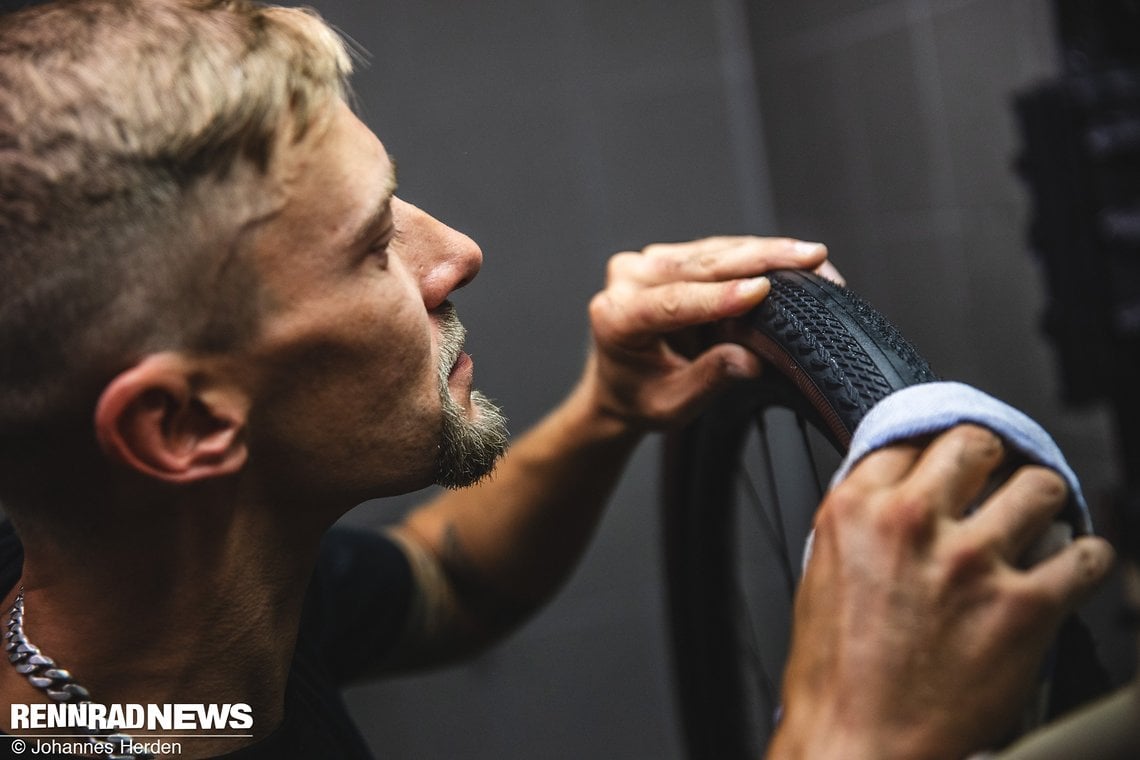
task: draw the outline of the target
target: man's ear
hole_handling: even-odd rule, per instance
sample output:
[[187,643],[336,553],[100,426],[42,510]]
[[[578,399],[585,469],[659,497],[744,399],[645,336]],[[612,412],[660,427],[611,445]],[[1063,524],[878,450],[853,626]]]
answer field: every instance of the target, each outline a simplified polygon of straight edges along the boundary
[[101,393],[95,412],[95,432],[101,448],[111,459],[149,476],[172,483],[186,483],[229,475],[240,470],[249,456],[244,435],[249,405],[245,391],[232,385],[215,386],[192,360],[178,353],[169,352],[149,355],[136,365],[115,377]]

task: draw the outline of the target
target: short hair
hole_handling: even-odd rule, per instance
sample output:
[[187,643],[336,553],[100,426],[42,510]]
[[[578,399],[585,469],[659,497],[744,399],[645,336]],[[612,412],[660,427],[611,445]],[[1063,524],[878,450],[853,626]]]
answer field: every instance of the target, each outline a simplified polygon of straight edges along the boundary
[[66,0],[28,8],[0,19],[0,442],[32,435],[85,413],[88,425],[92,402],[111,377],[156,350],[225,351],[249,339],[257,327],[257,280],[247,256],[241,256],[243,231],[271,211],[266,177],[279,146],[321,128],[336,99],[346,99],[351,60],[342,38],[310,10],[267,6],[243,0]]

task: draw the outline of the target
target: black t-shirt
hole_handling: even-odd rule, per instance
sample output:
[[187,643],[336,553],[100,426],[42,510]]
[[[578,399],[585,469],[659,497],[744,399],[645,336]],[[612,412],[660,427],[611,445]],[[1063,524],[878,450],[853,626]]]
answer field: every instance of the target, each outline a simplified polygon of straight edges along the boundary
[[[295,652],[287,683],[283,722],[270,736],[254,745],[223,756],[227,760],[323,760],[365,760],[373,757],[343,703],[341,688],[383,656],[394,645],[404,625],[410,604],[412,577],[406,555],[383,535],[356,529],[334,528],[326,534],[306,598]],[[0,598],[6,595],[20,577],[24,551],[9,522],[0,522]],[[0,733],[0,757],[24,757],[12,754],[10,739]],[[70,756],[38,754],[37,758],[61,758]]]

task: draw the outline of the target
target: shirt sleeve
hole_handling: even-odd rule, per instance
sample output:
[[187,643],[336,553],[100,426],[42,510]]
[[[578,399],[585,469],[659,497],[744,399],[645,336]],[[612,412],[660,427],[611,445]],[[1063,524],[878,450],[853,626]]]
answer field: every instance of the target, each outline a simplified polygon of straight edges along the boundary
[[413,579],[409,560],[397,544],[381,533],[357,528],[335,527],[324,536],[317,563],[305,601],[298,644],[317,656],[330,675],[342,685],[374,669],[397,643],[405,627],[411,604]]

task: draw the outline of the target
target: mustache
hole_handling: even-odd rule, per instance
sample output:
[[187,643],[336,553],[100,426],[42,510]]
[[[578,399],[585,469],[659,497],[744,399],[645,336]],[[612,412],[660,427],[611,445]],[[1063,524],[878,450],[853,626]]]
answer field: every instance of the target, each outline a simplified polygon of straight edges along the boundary
[[439,367],[440,377],[446,382],[452,367],[458,359],[465,342],[467,331],[459,320],[454,305],[449,301],[445,301],[439,308],[437,312],[439,321],[440,335],[439,341],[440,351],[440,362]]

